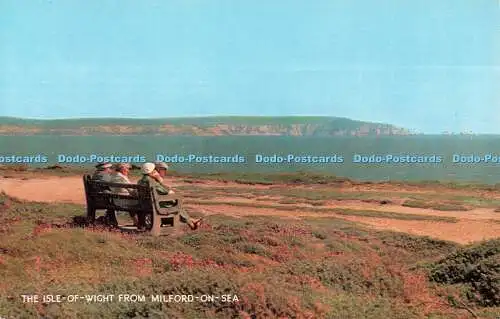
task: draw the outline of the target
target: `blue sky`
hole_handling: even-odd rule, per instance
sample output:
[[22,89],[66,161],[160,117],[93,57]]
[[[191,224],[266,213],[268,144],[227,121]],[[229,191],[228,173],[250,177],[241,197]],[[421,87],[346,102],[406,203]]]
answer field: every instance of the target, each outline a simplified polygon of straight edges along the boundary
[[389,123],[429,133],[469,130],[481,133],[500,133],[500,6],[497,0],[421,0],[417,1],[387,0],[306,0],[302,1],[168,0],[120,0],[54,1],[1,0],[0,8],[0,115],[36,118],[91,117],[160,117],[216,115],[326,115]]

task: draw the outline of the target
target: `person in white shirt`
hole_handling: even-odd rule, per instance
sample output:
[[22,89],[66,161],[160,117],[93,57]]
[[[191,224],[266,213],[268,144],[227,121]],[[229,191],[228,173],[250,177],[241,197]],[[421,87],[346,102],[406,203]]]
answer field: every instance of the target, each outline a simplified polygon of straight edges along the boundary
[[[121,163],[116,165],[116,172],[112,175],[111,180],[112,183],[132,184],[128,176],[131,168],[131,165],[127,163]],[[138,205],[138,201],[129,199],[115,199],[114,202],[117,206],[128,207]],[[110,187],[112,193],[116,194],[127,195],[136,195],[136,190],[128,189],[124,188]],[[138,218],[136,212],[129,212],[130,216],[133,220],[134,226],[138,226]]]

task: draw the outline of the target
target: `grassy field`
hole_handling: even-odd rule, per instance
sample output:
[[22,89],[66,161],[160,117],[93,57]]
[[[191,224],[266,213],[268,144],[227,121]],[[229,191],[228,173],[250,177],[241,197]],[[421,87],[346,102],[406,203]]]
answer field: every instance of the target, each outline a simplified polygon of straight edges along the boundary
[[[500,199],[484,197],[481,192],[494,192],[498,190],[497,185],[474,184],[467,188],[461,183],[441,183],[425,181],[418,183],[384,182],[370,182],[356,181],[331,175],[313,174],[304,172],[271,174],[232,173],[196,174],[185,174],[171,171],[170,176],[181,179],[186,185],[177,188],[185,193],[185,197],[208,201],[199,203],[210,205],[210,199],[214,197],[229,193],[234,197],[254,198],[258,201],[266,200],[261,196],[271,196],[282,197],[278,200],[278,204],[294,204],[301,203],[315,206],[319,206],[328,201],[338,201],[359,200],[368,202],[391,203],[395,200],[400,201],[402,206],[406,207],[430,209],[441,211],[468,211],[474,208],[498,208],[500,204]],[[46,168],[32,168],[22,166],[0,166],[0,174],[5,178],[31,178],[37,176],[71,176],[87,174],[92,170],[86,167],[69,167],[53,166]],[[387,185],[395,187],[419,188],[414,192],[384,191],[353,191],[345,192],[342,188],[346,186],[353,186],[374,187]],[[229,186],[223,187],[218,186],[207,189],[196,184],[213,181],[225,183],[233,182],[249,186],[245,189]],[[470,191],[465,196],[450,192],[432,192],[420,193],[422,189],[432,190],[441,189],[463,191]],[[281,185],[305,186],[310,185],[321,186],[313,190],[292,188],[285,189]],[[267,205],[237,203],[233,201],[232,205],[255,207]],[[271,188],[263,190],[251,187],[255,185],[265,185]],[[137,166],[132,172],[132,177],[136,178],[140,176]]]
[[[371,230],[354,223],[332,217],[310,218],[294,221],[267,216],[234,217],[212,214],[202,229],[195,232],[186,232],[178,237],[154,237],[122,233],[98,227],[92,228],[79,227],[73,223],[74,217],[84,215],[85,206],[70,204],[45,204],[21,201],[2,194],[0,198],[0,272],[5,275],[0,284],[0,316],[12,318],[327,318],[497,318],[500,314],[500,301],[494,297],[499,288],[500,240],[494,240],[464,247],[451,242],[393,232]],[[71,295],[114,294],[114,302],[23,303],[20,294],[36,294]],[[150,295],[230,295],[230,302],[151,302]],[[145,302],[118,302],[118,294],[145,295]],[[339,214],[375,214],[369,211],[338,210]],[[387,213],[387,218],[416,218],[411,216]],[[191,210],[189,214],[196,216],[198,212]]]
[[[248,173],[218,173],[204,174],[182,173],[173,171],[168,174],[183,181],[188,186],[181,186],[177,188],[185,192],[185,196],[202,200],[210,199],[218,195],[230,193],[233,197],[254,198],[261,196],[278,196],[283,198],[279,200],[280,204],[290,204],[303,203],[315,206],[320,205],[326,201],[338,201],[355,200],[390,203],[395,200],[400,201],[402,206],[406,207],[432,209],[440,211],[467,211],[474,208],[496,208],[500,206],[500,199],[487,197],[481,192],[495,192],[500,190],[500,184],[491,185],[485,184],[468,184],[431,181],[422,181],[418,183],[393,181],[385,182],[370,182],[358,181],[327,174],[317,174],[305,172],[264,174]],[[17,166],[0,166],[0,175],[6,178],[31,178],[37,176],[71,176],[87,174],[93,170],[88,167],[76,167],[52,166],[44,168],[32,168],[18,164]],[[215,181],[225,183],[235,183],[249,185],[244,190],[230,186],[224,187],[213,187],[209,190],[196,184],[209,181]],[[345,192],[343,187],[350,186],[376,187],[385,185],[392,186],[394,190],[382,191],[353,191]],[[319,186],[313,190],[292,188],[284,189],[281,185],[304,186],[310,185]],[[439,189],[463,191],[468,193],[460,196],[452,192],[440,192]],[[134,178],[138,178],[141,174],[137,165],[130,175]],[[272,187],[264,190],[253,188],[252,185],[264,185]],[[409,188],[407,192],[394,191],[396,187]],[[420,190],[428,190],[424,195]]]
[[255,189],[250,186],[247,188],[217,187],[213,187],[208,190],[204,187],[205,188],[195,185],[183,186],[177,188],[187,193],[185,196],[200,199],[208,199],[215,196],[219,196],[230,193],[232,197],[251,198],[256,198],[263,201],[263,196],[282,197],[278,202],[280,204],[295,204],[300,203],[309,204],[314,206],[323,204],[328,201],[342,201],[357,200],[367,202],[373,202],[389,204],[395,201],[400,201],[403,207],[426,208],[443,211],[467,211],[473,208],[492,208],[500,206],[500,199],[488,198],[478,195],[457,195],[453,193],[433,193],[431,192],[423,194],[417,191],[413,192],[383,191],[352,191],[346,192],[341,188],[328,185],[324,187],[317,187],[313,189],[285,189],[282,187],[271,188],[263,190],[259,189]]

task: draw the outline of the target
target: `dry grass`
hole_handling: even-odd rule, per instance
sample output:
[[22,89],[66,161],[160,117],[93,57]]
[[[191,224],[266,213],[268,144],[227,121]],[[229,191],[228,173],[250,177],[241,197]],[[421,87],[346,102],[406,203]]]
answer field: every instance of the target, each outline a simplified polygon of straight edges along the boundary
[[[178,237],[153,237],[120,233],[103,228],[72,227],[71,217],[84,214],[85,208],[80,205],[31,203],[0,195],[0,272],[6,275],[0,285],[0,316],[12,317],[85,318],[107,317],[112,318],[141,317],[167,318],[279,318],[465,318],[470,315],[469,309],[482,318],[497,318],[500,309],[469,304],[459,293],[457,303],[455,286],[437,286],[426,279],[430,266],[462,246],[450,242],[392,232],[378,232],[332,216],[345,215],[410,220],[429,220],[455,222],[454,218],[362,210],[334,209],[320,207],[323,201],[336,198],[381,199],[380,194],[344,194],[335,190],[316,193],[306,190],[251,190],[227,187],[227,193],[248,197],[282,194],[284,203],[266,204],[258,201],[230,204],[239,207],[269,208],[293,212],[305,209],[296,203],[317,203],[316,207],[306,208],[312,212],[325,215],[321,218],[304,218],[298,222],[267,216],[253,216],[237,218],[221,215],[210,215],[200,231],[183,233]],[[121,303],[117,302],[97,303],[25,304],[18,297],[23,293],[74,295],[131,293],[149,296],[153,294],[236,295],[239,302],[181,303]],[[203,200],[224,190],[200,188],[191,192],[190,204],[221,205],[220,201]],[[189,211],[195,217],[198,211]]]

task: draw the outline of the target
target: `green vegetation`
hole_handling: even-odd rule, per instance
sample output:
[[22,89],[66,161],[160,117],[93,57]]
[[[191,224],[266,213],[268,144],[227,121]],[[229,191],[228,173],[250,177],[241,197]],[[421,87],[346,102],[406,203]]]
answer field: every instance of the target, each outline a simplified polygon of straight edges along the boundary
[[212,180],[234,182],[251,185],[256,184],[266,185],[279,184],[336,184],[341,185],[345,182],[353,182],[348,179],[336,176],[332,174],[323,174],[306,171],[299,171],[291,173],[289,172],[281,173],[266,173],[268,174],[258,173],[235,172],[229,173],[217,173],[195,174],[179,173],[173,172],[173,176],[183,177],[187,181]]
[[191,125],[241,124],[252,124],[257,125],[268,124],[281,125],[307,123],[321,124],[328,123],[351,123],[362,124],[368,122],[356,121],[345,118],[328,117],[318,116],[228,116],[208,116],[206,117],[187,117],[155,118],[88,118],[66,119],[43,120],[39,119],[28,119],[9,117],[0,117],[0,125],[33,125],[49,127],[78,127],[84,125],[107,125],[111,124],[120,125],[146,125],[151,124],[155,125],[166,124]]
[[448,217],[427,215],[423,215],[409,214],[393,212],[378,211],[370,210],[363,210],[341,209],[336,209],[336,214],[342,215],[367,217],[382,218],[394,219],[401,220],[422,220],[444,222],[455,223],[459,220],[453,217]]
[[[300,135],[319,136],[323,135],[328,136],[339,132],[344,134],[361,130],[374,136],[379,128],[384,136],[394,132],[401,132],[406,134],[407,131],[388,124],[375,123],[351,120],[346,118],[313,116],[284,116],[280,117],[248,116],[216,116],[212,117],[204,117],[136,119],[130,118],[92,118],[47,120],[33,119],[25,119],[6,117],[0,117],[0,126],[13,125],[23,127],[27,129],[40,129],[30,134],[65,134],[70,130],[74,133],[110,134],[109,130],[102,127],[110,128],[120,126],[128,126],[130,132],[137,134],[152,134],[161,132],[161,127],[167,125],[182,130],[176,133],[182,134],[186,133],[196,135],[196,131],[210,128],[224,126],[224,128],[230,127],[231,133],[226,132],[227,135],[244,135],[249,134],[248,127],[266,126],[273,131],[286,135],[297,135],[296,125],[303,125],[300,129]],[[122,130],[111,131],[111,134],[124,133]],[[21,135],[25,132],[19,132],[15,134]]]
[[423,180],[418,182],[410,181],[412,182],[394,181],[390,184],[403,186],[405,185],[416,186],[443,187],[451,189],[455,189],[460,190],[464,189],[471,190],[481,190],[496,191],[500,190],[500,183],[490,184],[486,184],[478,182],[471,181],[465,182],[458,182],[439,180]]
[[[172,172],[172,175],[185,178],[187,182],[198,180],[214,180],[232,182],[236,182],[244,184],[261,184],[265,185],[280,184],[324,184],[330,186],[341,186],[345,184],[352,185],[382,185],[386,184],[396,186],[410,186],[434,188],[439,187],[459,190],[463,189],[473,190],[496,191],[500,190],[500,183],[492,185],[487,184],[475,183],[446,182],[442,181],[422,181],[418,182],[408,181],[383,181],[375,182],[355,180],[326,173],[320,173],[309,171],[293,171],[295,172],[273,173],[244,173],[236,172],[204,173],[192,173]],[[428,194],[422,196],[431,196],[442,197],[447,195],[437,193],[433,195]],[[500,205],[500,200],[495,202]],[[459,200],[462,197],[454,197]]]
[[414,236],[404,233],[395,233],[390,231],[388,232],[379,232],[379,237],[383,245],[399,248],[405,251],[416,254],[412,260],[416,261],[422,259],[438,255],[443,255],[451,252],[455,248],[457,247],[453,242],[432,238],[425,236]]
[[[307,218],[302,221],[287,221],[272,217],[233,218],[221,215],[211,215],[202,229],[175,237],[152,237],[145,235],[130,235],[99,228],[80,228],[71,222],[72,217],[84,214],[85,207],[78,205],[54,205],[25,202],[0,194],[0,272],[5,275],[0,285],[0,309],[5,317],[89,318],[103,317],[122,318],[144,317],[161,318],[210,318],[267,317],[354,318],[460,318],[467,314],[465,310],[454,307],[440,289],[431,287],[424,270],[414,266],[424,263],[436,263],[461,247],[453,243],[391,232],[378,232],[344,220],[335,218]],[[115,294],[114,302],[35,304],[22,303],[21,293],[56,294]],[[228,295],[237,296],[238,301],[226,302],[159,303],[151,301],[150,296],[158,294]],[[483,318],[494,318],[499,308],[476,305],[473,311]],[[146,302],[121,303],[116,300],[119,294],[137,294],[146,296]],[[492,254],[484,252],[483,257],[490,258]],[[487,265],[496,262],[489,258]],[[492,244],[485,252],[494,249]]]
[[194,184],[178,187],[178,188],[187,194],[186,197],[201,199],[208,199],[220,196],[227,196],[229,193],[231,197],[254,198],[258,201],[272,201],[264,196],[269,196],[280,198],[277,203],[285,205],[307,204],[315,206],[325,205],[329,201],[357,200],[382,204],[394,204],[393,201],[403,200],[407,198],[402,205],[407,207],[431,209],[446,211],[468,211],[475,207],[493,208],[500,206],[500,200],[478,196],[468,195],[470,196],[457,195],[447,192],[443,193],[435,192],[422,193],[418,192],[413,193],[393,191],[372,191],[368,192],[364,191],[343,191],[340,187],[332,186],[316,187],[313,189],[289,189],[277,185],[264,190],[250,187],[246,188],[229,186],[225,187],[201,187]]
[[454,223],[458,221],[455,217],[449,217],[426,215],[408,214],[404,213],[380,211],[374,210],[362,210],[339,208],[308,207],[306,208],[302,206],[284,206],[272,204],[264,204],[256,202],[225,202],[205,200],[190,200],[190,204],[205,205],[227,205],[240,207],[270,209],[281,211],[293,211],[298,213],[302,212],[315,213],[326,213],[351,216],[357,216],[392,219],[403,220],[423,220],[445,222]]
[[430,279],[439,283],[463,285],[464,287],[463,291],[468,299],[480,305],[487,306],[500,306],[500,239],[493,239],[462,248],[453,253],[436,263],[430,274]]
[[447,203],[431,201],[415,200],[406,200],[402,205],[402,206],[418,208],[422,208],[439,210],[444,211],[466,211],[470,210],[470,209],[458,203]]

